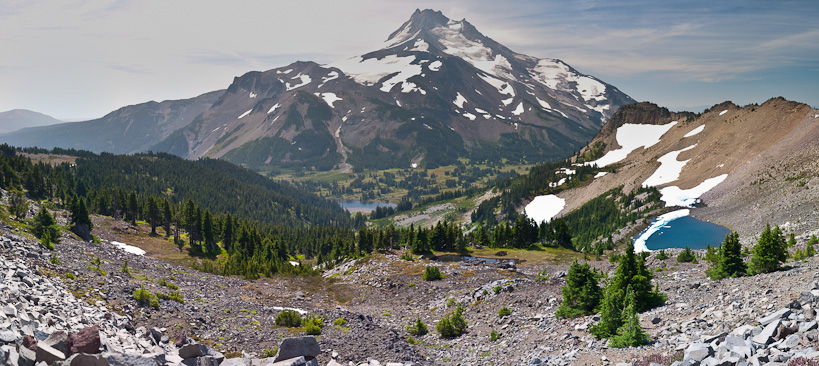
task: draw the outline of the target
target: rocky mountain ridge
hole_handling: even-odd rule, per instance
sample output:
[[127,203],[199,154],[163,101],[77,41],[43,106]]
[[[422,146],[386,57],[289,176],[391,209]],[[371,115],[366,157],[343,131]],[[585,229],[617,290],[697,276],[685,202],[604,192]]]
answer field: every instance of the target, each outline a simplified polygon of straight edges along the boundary
[[0,113],[0,134],[12,132],[24,128],[31,127],[35,127],[62,123],[64,122],[47,115],[29,110],[19,109],[12,110]]

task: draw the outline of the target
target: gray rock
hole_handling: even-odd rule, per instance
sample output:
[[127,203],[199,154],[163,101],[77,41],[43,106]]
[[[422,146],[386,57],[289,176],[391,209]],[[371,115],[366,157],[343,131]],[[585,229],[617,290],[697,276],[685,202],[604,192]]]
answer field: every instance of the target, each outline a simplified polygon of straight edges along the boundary
[[788,317],[793,311],[789,308],[783,308],[776,312],[762,318],[758,319],[759,323],[764,326],[766,326],[772,322]]
[[[766,345],[772,342],[778,328],[781,324],[781,320],[779,318],[775,318],[772,322],[768,323],[759,334],[754,336],[752,340],[755,343],[763,345]],[[791,309],[786,309],[789,311]]]
[[51,364],[58,361],[62,361],[66,359],[66,357],[64,353],[46,344],[42,343],[38,343],[38,347],[36,351],[36,362],[44,362],[48,364]]
[[271,364],[266,364],[269,366],[305,366],[308,364],[307,363],[304,356],[300,356],[292,358],[283,360],[275,362]]
[[62,330],[57,330],[49,335],[41,344],[43,343],[63,353],[67,353],[66,342],[68,338],[68,333]]
[[815,301],[815,296],[810,292],[802,292],[799,297],[798,300],[802,305],[811,304]]
[[102,354],[93,354],[80,353],[73,355],[67,359],[65,363],[69,366],[110,366],[107,360],[103,358]]
[[184,359],[193,358],[207,355],[210,349],[206,346],[201,344],[188,344],[179,349],[179,356]]
[[792,334],[788,336],[787,337],[783,343],[781,344],[779,348],[782,349],[784,348],[791,349],[799,345],[800,341],[800,336],[797,334]]
[[303,337],[286,338],[280,343],[277,354],[274,359],[277,362],[282,360],[286,360],[300,356],[304,356],[305,359],[312,359],[319,355],[321,351],[318,343],[314,336],[307,336]]
[[17,365],[20,366],[33,366],[35,363],[37,357],[35,352],[25,347],[19,347],[18,349],[19,357]]
[[186,366],[219,366],[220,364],[214,357],[210,356],[200,356],[202,357],[188,358],[182,361],[182,364]]
[[236,357],[238,358],[234,358],[226,359],[219,365],[222,366],[252,366],[252,361],[249,359]]
[[162,338],[162,334],[160,330],[158,328],[154,327],[150,329],[150,336],[154,342],[155,344],[159,344]]
[[0,332],[0,341],[6,344],[15,343],[20,343],[20,342],[22,338],[19,334],[13,331],[9,330],[3,330],[1,331]]
[[102,356],[108,363],[111,366],[160,366],[154,359],[135,354],[108,353],[104,353]]
[[817,329],[817,321],[814,320],[812,321],[805,322],[799,325],[799,333],[803,333],[807,332],[811,330]]
[[700,362],[709,356],[713,356],[713,351],[709,345],[705,343],[692,343],[687,348],[684,353],[684,359],[690,359],[696,362]]

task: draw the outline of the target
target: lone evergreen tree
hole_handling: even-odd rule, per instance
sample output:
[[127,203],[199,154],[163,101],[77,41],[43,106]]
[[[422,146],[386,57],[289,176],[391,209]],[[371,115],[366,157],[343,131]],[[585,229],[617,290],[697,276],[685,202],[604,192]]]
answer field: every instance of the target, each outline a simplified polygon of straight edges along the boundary
[[739,277],[745,275],[747,269],[741,254],[742,249],[737,232],[731,232],[726,236],[724,241],[720,247],[717,256],[717,260],[715,265],[707,271],[708,276],[713,280],[730,277]]
[[588,264],[579,265],[576,260],[570,267],[566,279],[566,284],[561,290],[564,299],[555,314],[557,317],[568,318],[584,315],[593,314],[602,297],[602,291],[598,285],[595,274]]
[[599,322],[590,328],[590,332],[599,338],[609,338],[614,335],[623,323],[622,314],[623,290],[609,284],[606,288],[605,295],[600,305],[601,319]]
[[749,272],[753,274],[766,273],[772,272],[780,269],[783,262],[787,259],[788,253],[787,244],[778,225],[773,229],[767,224],[752,251],[753,256],[748,267]]
[[55,219],[45,207],[42,207],[38,213],[35,216],[32,223],[32,231],[35,236],[40,239],[42,244],[48,248],[53,250],[54,248],[53,243],[57,243],[60,236],[60,232]]

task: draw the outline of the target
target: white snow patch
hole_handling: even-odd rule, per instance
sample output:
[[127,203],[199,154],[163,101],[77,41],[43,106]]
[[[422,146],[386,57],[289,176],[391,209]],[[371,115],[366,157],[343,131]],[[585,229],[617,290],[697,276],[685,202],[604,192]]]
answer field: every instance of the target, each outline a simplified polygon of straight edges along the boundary
[[289,265],[290,264],[293,266],[299,265],[300,263],[296,261],[289,261]]
[[562,168],[557,171],[558,173],[562,173],[568,175],[572,175],[576,174],[576,170],[571,169],[567,168]]
[[595,164],[600,167],[606,166],[620,161],[624,159],[633,151],[641,147],[645,149],[649,148],[659,142],[661,137],[672,127],[677,124],[677,121],[673,121],[667,124],[661,125],[625,124],[618,128],[616,135],[616,139],[621,148],[610,151],[598,160],[587,163],[588,165]]
[[718,114],[721,116],[727,113],[727,110],[724,110]]
[[121,249],[129,253],[130,253],[137,255],[142,256],[147,253],[146,252],[146,251],[140,248],[131,245],[116,241],[111,241],[111,245],[112,244]]
[[293,69],[289,69],[281,72],[280,73],[284,74],[288,74],[293,71]]
[[466,99],[465,97],[464,97],[458,92],[454,101],[453,102],[454,104],[460,108],[463,108],[463,104],[468,101]]
[[337,79],[340,75],[337,71],[333,70],[334,71],[329,72],[326,76],[322,78],[322,83],[317,87],[320,88],[329,81]]
[[555,195],[544,195],[535,197],[524,209],[526,216],[539,224],[542,222],[549,222],[561,211],[565,208],[565,199],[558,197]]
[[546,109],[551,109],[551,107],[548,102],[542,100],[538,98],[536,98],[536,99],[541,106],[542,107]]
[[510,97],[510,98],[502,100],[503,105],[507,106],[513,102],[514,98],[515,97]]
[[596,178],[600,178],[606,175],[609,172],[599,172],[594,176],[595,180]]
[[682,170],[689,160],[680,161],[676,160],[680,153],[692,149],[698,145],[694,144],[683,149],[669,152],[656,160],[662,164],[649,178],[644,181],[642,185],[646,187],[653,187],[672,182],[678,180]]
[[694,129],[683,136],[685,138],[690,137],[696,135],[700,133],[704,130],[705,126],[704,124]]
[[383,82],[381,90],[387,92],[395,85],[399,83],[404,82],[412,76],[420,75],[422,71],[422,66],[417,64],[413,65],[412,62],[416,60],[416,56],[399,57],[395,55],[389,55],[380,59],[374,58],[364,59],[360,56],[350,58],[331,64],[332,67],[337,67],[353,78],[358,83],[367,86],[372,86],[385,77],[392,74],[397,74]]
[[326,93],[316,93],[316,95],[321,97],[331,108],[334,108],[334,102],[344,99],[337,97],[336,93],[328,92]]
[[507,59],[500,54],[494,55],[492,50],[479,41],[473,41],[465,37],[462,33],[462,23],[459,21],[449,23],[446,27],[437,27],[429,31],[438,38],[438,40],[443,47],[442,51],[448,54],[459,57],[468,62],[477,68],[489,74],[499,76],[511,78],[511,65]]
[[684,190],[676,186],[672,186],[666,187],[660,190],[661,195],[661,200],[665,202],[667,207],[678,206],[691,207],[699,201],[699,197],[703,194],[720,184],[727,178],[728,174],[723,174],[712,178],[707,179],[697,186],[690,189]]
[[521,115],[524,111],[524,107],[522,102],[521,101],[513,112],[512,110],[512,114],[517,116]]
[[479,77],[486,82],[497,89],[501,94],[509,95],[513,97],[516,95],[514,89],[510,83],[506,81],[490,76],[479,75]]
[[815,115],[814,119],[815,118],[819,118],[819,114]]
[[286,83],[286,87],[287,91],[293,90],[302,86],[309,84],[312,80],[310,76],[305,74],[301,74],[301,73],[290,79],[300,79],[300,83],[295,85],[291,86],[290,82]]
[[302,315],[306,315],[307,313],[307,311],[300,309],[296,308],[282,307],[274,306],[270,308],[274,309],[272,310],[281,311],[288,310],[295,311]]
[[442,66],[442,62],[440,60],[436,60],[428,65],[429,70],[434,71],[439,71],[441,66]]
[[415,51],[428,52],[429,48],[429,44],[424,41],[425,40],[418,38],[415,42],[412,49],[409,50],[411,51]]
[[249,96],[252,100],[252,98],[256,98],[257,96],[258,95],[252,92],[250,92]]
[[248,115],[252,112],[252,109],[250,109],[239,116],[238,119],[242,119],[244,117]]
[[690,209],[681,209],[664,214],[656,218],[653,223],[636,238],[634,242],[634,248],[635,252],[646,252],[651,251],[646,247],[646,242],[649,237],[672,221],[682,217],[688,216],[690,213]]
[[418,164],[416,163],[411,163],[411,167],[413,168],[417,168],[418,166]]
[[275,105],[271,107],[267,113],[268,114],[272,113],[273,112],[281,106],[279,105],[281,104],[277,103]]
[[463,115],[463,116],[468,118],[473,121],[477,118],[477,116],[473,114],[466,112]]

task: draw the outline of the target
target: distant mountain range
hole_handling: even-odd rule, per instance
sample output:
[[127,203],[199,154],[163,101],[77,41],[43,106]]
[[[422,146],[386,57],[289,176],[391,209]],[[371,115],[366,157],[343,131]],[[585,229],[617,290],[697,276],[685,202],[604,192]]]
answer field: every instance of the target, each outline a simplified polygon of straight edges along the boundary
[[466,20],[454,21],[433,10],[417,10],[378,50],[327,65],[304,61],[264,72],[251,72],[236,78],[228,88],[183,101],[152,102],[123,108],[98,120],[26,130],[0,136],[0,140],[17,146],[68,147],[123,153],[149,150],[172,153],[186,158],[215,157],[258,169],[287,167],[301,169],[428,167],[451,164],[463,157],[481,161],[539,161],[564,158],[586,144],[620,106],[635,102],[628,95],[592,76],[582,74],[560,60],[535,58],[514,52],[482,34]]
[[23,128],[43,126],[58,124],[65,122],[44,114],[24,109],[17,109],[0,113],[0,134],[12,132]]

